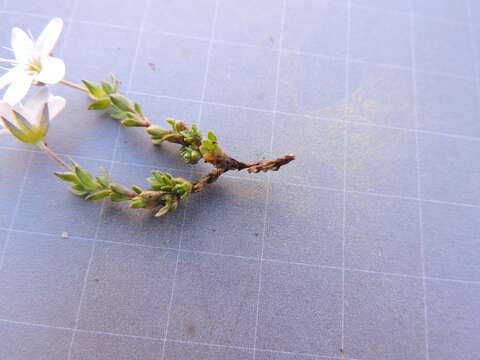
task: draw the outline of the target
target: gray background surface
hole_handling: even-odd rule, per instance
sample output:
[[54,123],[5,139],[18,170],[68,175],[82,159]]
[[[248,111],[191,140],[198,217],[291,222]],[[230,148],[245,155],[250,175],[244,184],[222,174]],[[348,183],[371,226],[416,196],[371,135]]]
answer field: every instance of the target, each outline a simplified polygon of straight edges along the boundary
[[[322,0],[5,0],[0,6],[0,43],[8,46],[10,28],[16,24],[37,34],[52,16],[62,16],[67,24],[56,54],[66,60],[68,80],[101,80],[114,71],[122,81],[122,89],[142,104],[150,118],[162,124],[166,115],[200,123],[203,129],[215,129],[226,151],[244,160],[295,153],[299,159],[276,174],[253,176],[231,173],[170,216],[157,220],[149,213],[130,211],[121,205],[85,202],[68,193],[66,186],[50,175],[56,168],[43,155],[5,137],[0,138],[0,360],[225,360],[303,360],[310,359],[407,360],[471,360],[480,358],[480,125],[479,106],[480,34],[480,1],[473,0]],[[104,166],[122,183],[141,183],[153,167],[187,176],[193,175],[171,146],[152,147],[143,132],[123,128],[105,116],[86,110],[87,101],[83,95],[57,85],[53,91],[66,97],[69,107],[53,125],[47,138],[52,148],[95,171]],[[199,164],[194,173],[207,170]],[[69,239],[59,236],[67,230]]]

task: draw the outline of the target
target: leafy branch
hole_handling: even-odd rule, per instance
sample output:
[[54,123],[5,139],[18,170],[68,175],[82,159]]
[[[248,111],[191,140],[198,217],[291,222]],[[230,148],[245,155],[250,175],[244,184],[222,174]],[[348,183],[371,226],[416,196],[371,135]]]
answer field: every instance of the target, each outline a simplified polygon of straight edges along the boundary
[[210,184],[215,183],[225,172],[246,170],[250,173],[277,171],[282,167],[295,159],[294,155],[289,154],[280,158],[250,162],[240,161],[228,155],[221,147],[216,135],[210,130],[205,138],[196,124],[188,125],[183,121],[172,118],[167,119],[167,128],[154,124],[145,116],[140,105],[119,92],[118,81],[113,76],[111,82],[103,81],[99,83],[83,81],[86,90],[92,101],[87,109],[94,110],[106,110],[112,118],[118,120],[124,127],[144,127],[152,143],[157,146],[167,142],[179,145],[179,153],[185,163],[192,165],[196,164],[202,159],[214,167],[207,175],[192,181],[157,170],[152,171],[152,176],[147,179],[150,186],[147,190],[135,185],[128,187],[114,182],[106,175],[95,177],[73,161],[71,171],[56,174],[58,178],[71,183],[71,192],[88,200],[94,201],[109,197],[114,202],[128,202],[130,207],[148,209],[159,208],[155,216],[161,216],[177,208],[181,200],[185,199],[193,193],[202,191]]

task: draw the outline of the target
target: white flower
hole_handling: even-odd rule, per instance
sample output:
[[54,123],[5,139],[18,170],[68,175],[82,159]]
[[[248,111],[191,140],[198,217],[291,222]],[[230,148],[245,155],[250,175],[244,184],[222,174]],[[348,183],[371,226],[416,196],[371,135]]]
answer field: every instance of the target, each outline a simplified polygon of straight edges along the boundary
[[11,49],[15,55],[15,60],[5,59],[0,59],[0,61],[11,63],[15,66],[12,68],[0,78],[0,90],[9,84],[9,86],[3,97],[4,101],[13,106],[24,98],[32,84],[36,82],[47,84],[53,84],[57,83],[63,79],[65,72],[65,65],[62,60],[51,56],[52,51],[61,33],[63,26],[63,20],[59,18],[53,18],[42,32],[36,41],[22,29],[14,27],[11,34]]
[[59,96],[54,96],[50,94],[47,88],[44,86],[25,102],[25,104],[19,103],[12,107],[6,101],[0,101],[0,121],[5,129],[0,130],[0,134],[10,133],[18,139],[23,142],[31,144],[37,144],[42,141],[48,131],[49,121],[58,115],[65,107],[65,99]]

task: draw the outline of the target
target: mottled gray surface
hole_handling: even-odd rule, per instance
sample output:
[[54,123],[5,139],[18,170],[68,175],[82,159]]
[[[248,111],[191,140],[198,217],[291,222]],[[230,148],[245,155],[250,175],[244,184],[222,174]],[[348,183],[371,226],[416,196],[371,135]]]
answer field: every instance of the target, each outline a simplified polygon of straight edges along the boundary
[[[6,136],[0,137],[0,360],[474,360],[480,352],[480,0],[200,0],[4,0],[0,2],[0,45],[8,46],[10,27],[21,26],[37,34],[52,16],[63,16],[67,25],[54,54],[66,60],[68,80],[100,80],[115,71],[129,95],[139,101],[150,118],[161,123],[167,115],[199,122],[202,128],[215,129],[226,151],[244,160],[295,153],[299,159],[278,173],[253,176],[233,172],[165,218],[155,220],[150,212],[132,211],[122,204],[85,202],[75,197],[51,174],[57,167],[44,156]],[[152,147],[142,130],[122,128],[103,114],[86,111],[86,96],[57,85],[53,91],[67,98],[68,108],[52,126],[47,140],[63,157],[72,156],[94,172],[103,166],[122,182],[142,184],[153,167],[191,178],[208,170],[203,163],[190,170],[178,156],[176,146]],[[0,49],[0,57],[10,57],[8,51]]]

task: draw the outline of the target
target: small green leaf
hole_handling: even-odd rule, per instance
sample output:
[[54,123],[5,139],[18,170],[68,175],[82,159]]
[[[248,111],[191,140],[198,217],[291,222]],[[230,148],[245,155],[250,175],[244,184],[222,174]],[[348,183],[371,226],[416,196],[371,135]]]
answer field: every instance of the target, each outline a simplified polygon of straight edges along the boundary
[[85,189],[82,185],[78,184],[71,186],[69,190],[74,194],[80,196],[84,196],[88,194],[89,192],[89,191]]
[[75,174],[71,172],[54,172],[54,175],[58,177],[60,179],[64,181],[78,183],[79,180]]
[[85,198],[86,200],[97,201],[109,196],[111,192],[108,190],[99,190],[101,191],[94,192],[90,194]]
[[141,115],[142,117],[143,115],[143,114],[140,104],[139,105],[136,101],[134,104],[134,106],[135,112]]
[[145,200],[141,197],[134,197],[130,202],[130,207],[133,208],[145,208],[147,204]]
[[212,142],[214,143],[217,142],[217,138],[215,134],[213,132],[209,131],[208,134],[208,139]]
[[110,184],[110,180],[109,180],[108,176],[102,175],[96,177],[97,182],[103,187],[105,188],[109,188]]
[[112,85],[105,81],[103,81],[102,80],[101,85],[106,94],[109,94],[114,93],[114,89],[113,89]]
[[97,189],[97,185],[94,180],[93,176],[86,170],[76,165],[75,169],[75,173],[81,183],[87,190],[92,190],[90,191]]
[[133,105],[130,100],[126,97],[120,94],[112,94],[111,93],[110,98],[113,104],[119,108],[120,110],[134,112],[134,108]]
[[101,86],[92,82],[86,80],[82,80],[83,85],[84,84],[92,98],[95,99],[99,99],[105,97],[106,95],[104,91]]
[[114,183],[113,182],[110,186],[111,191],[115,193],[115,194],[127,196],[127,197],[132,194],[132,191],[126,187],[122,185]]
[[112,193],[110,197],[110,199],[114,202],[118,202],[125,201],[131,199],[128,196],[122,195],[116,193]]
[[143,190],[140,186],[134,185],[132,185],[132,190],[138,194],[140,194],[144,191]]
[[128,118],[130,119],[125,119],[121,121],[122,125],[126,126],[127,127],[139,127],[144,125],[144,123],[140,121],[135,119],[132,119]]
[[93,102],[89,105],[88,109],[91,110],[102,110],[108,108],[111,104],[110,98],[106,97]]
[[9,132],[19,140],[26,143],[31,143],[31,141],[28,135],[14,125],[5,118],[1,117],[4,127],[8,129]]

